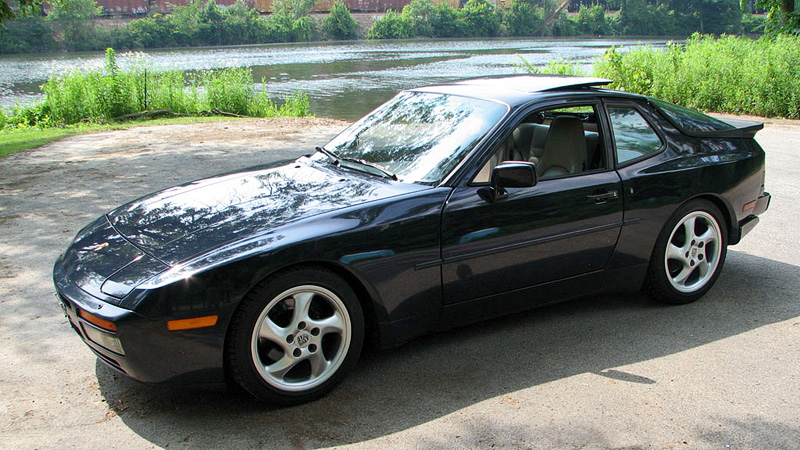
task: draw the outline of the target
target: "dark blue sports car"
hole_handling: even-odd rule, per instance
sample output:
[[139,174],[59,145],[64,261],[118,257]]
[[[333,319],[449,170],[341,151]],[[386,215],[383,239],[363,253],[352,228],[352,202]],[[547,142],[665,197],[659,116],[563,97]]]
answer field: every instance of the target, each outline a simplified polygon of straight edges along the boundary
[[235,382],[260,399],[281,405],[310,401],[332,390],[354,366],[365,343],[393,347],[424,333],[588,294],[644,290],[657,300],[675,304],[694,301],[710,290],[722,270],[728,245],[734,245],[755,226],[771,200],[764,190],[764,152],[753,138],[761,123],[724,121],[656,99],[602,89],[611,81],[588,78],[521,76],[477,79],[404,91],[309,155],[284,164],[255,167],[164,190],[117,208],[85,227],[55,264],[54,279],[60,301],[74,329],[103,362],[137,380],[148,382]]

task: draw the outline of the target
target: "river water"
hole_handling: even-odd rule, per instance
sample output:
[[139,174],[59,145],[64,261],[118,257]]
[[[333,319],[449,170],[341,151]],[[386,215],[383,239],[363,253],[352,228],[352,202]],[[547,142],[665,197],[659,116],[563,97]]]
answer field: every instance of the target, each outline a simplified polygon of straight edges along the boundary
[[[230,67],[251,67],[256,84],[265,79],[269,92],[280,98],[300,89],[310,96],[312,113],[318,116],[350,120],[357,119],[404,88],[450,81],[470,77],[519,73],[514,66],[521,56],[535,65],[545,65],[552,60],[564,60],[582,65],[587,68],[611,46],[627,48],[640,45],[664,46],[667,41],[654,39],[476,39],[454,40],[362,41],[179,49],[120,54],[117,61],[122,66],[144,62],[155,69],[177,69],[185,71]],[[0,55],[0,104],[7,109],[17,103],[26,104],[43,98],[39,87],[52,74],[88,67],[102,67],[103,52],[60,54]]]

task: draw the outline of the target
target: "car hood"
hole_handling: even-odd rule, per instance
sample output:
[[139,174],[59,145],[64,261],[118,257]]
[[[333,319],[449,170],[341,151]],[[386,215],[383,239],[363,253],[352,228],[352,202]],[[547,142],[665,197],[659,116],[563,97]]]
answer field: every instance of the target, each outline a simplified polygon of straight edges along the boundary
[[406,184],[320,162],[304,157],[288,164],[258,167],[239,172],[200,180],[158,192],[122,206],[108,214],[108,221],[122,236],[144,252],[170,266],[235,241],[242,240],[298,220],[359,204],[427,188],[421,185]]

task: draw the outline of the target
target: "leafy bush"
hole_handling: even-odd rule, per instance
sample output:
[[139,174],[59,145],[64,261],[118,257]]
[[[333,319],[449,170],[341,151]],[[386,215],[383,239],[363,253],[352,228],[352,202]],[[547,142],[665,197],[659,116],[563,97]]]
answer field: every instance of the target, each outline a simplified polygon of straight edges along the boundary
[[487,0],[469,0],[466,4],[460,11],[462,18],[465,23],[465,31],[470,36],[487,37],[498,36],[500,28],[500,21],[498,15],[496,14],[494,5]]
[[696,30],[701,33],[716,34],[739,34],[743,32],[742,17],[742,12],[738,1],[734,0],[703,0],[698,3],[696,8],[698,16],[700,20],[700,28]]
[[742,19],[743,32],[750,34],[763,34],[765,29],[766,21],[766,16],[762,15],[748,14],[743,14]]
[[26,53],[51,51],[56,49],[52,27],[52,23],[48,22],[41,16],[32,16],[6,22],[0,28],[0,53]]
[[279,0],[272,3],[273,12],[267,19],[267,27],[270,31],[269,42],[293,42],[310,41],[314,39],[315,33],[315,25],[313,20],[308,15],[314,3],[314,0],[296,0],[293,2],[289,0]]
[[375,21],[367,33],[367,39],[388,39],[409,38],[411,25],[408,20],[401,15],[394,11],[388,10],[385,15]]
[[70,50],[90,50],[95,49],[94,45],[100,40],[100,34],[93,19],[97,17],[102,13],[102,9],[95,0],[57,0],[52,5],[52,11],[46,16],[46,20],[54,23],[63,45]]
[[591,7],[586,7],[582,5],[579,10],[577,18],[577,26],[578,30],[581,34],[592,35],[604,35],[612,33],[611,25],[606,17],[605,11],[602,6],[598,5]]
[[503,18],[502,22],[506,34],[512,36],[532,36],[540,27],[545,20],[544,16],[545,12],[543,8],[534,6],[532,0],[512,0],[508,9],[503,14]]
[[323,30],[325,34],[329,39],[340,40],[345,40],[356,39],[358,36],[358,24],[351,14],[346,5],[340,0],[336,0],[331,8],[330,14],[323,20]]
[[669,11],[661,6],[654,6],[648,3],[644,0],[625,0],[617,17],[617,29],[621,34],[638,35],[661,35],[666,34],[675,28],[675,24],[674,11]]
[[458,10],[450,6],[446,3],[439,3],[434,5],[432,13],[430,17],[430,23],[434,36],[439,37],[457,37],[464,36],[466,25],[464,21],[460,19]]
[[433,16],[434,8],[433,0],[414,0],[402,9],[402,16],[410,25],[410,36],[416,36],[434,37],[435,33],[430,19]]

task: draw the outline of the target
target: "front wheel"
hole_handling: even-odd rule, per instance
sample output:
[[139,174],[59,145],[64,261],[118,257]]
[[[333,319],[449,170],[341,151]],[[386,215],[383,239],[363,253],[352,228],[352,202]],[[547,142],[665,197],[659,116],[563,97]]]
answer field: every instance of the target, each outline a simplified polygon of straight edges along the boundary
[[228,368],[235,381],[256,397],[269,403],[285,405],[297,404],[317,399],[332,390],[355,365],[361,350],[364,334],[363,313],[354,292],[347,283],[333,273],[322,269],[310,268],[293,270],[266,279],[246,297],[234,315],[228,345]]
[[705,294],[713,285],[721,272],[726,255],[727,245],[727,237],[721,212],[714,204],[704,200],[695,200],[681,207],[666,223],[657,241],[650,263],[646,285],[649,294],[656,299],[670,304],[683,304],[693,302]]

